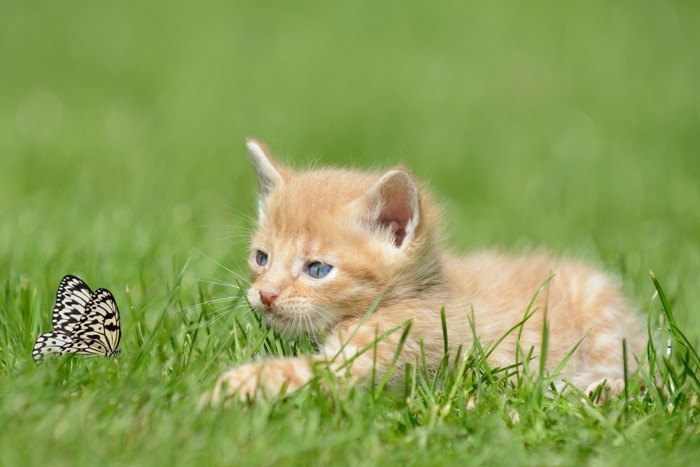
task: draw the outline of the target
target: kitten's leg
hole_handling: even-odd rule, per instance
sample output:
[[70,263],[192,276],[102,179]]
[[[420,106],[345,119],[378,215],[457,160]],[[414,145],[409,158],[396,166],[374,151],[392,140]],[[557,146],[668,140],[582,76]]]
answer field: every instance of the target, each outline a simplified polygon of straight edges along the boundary
[[585,393],[589,398],[593,398],[598,390],[600,388],[600,394],[596,399],[592,401],[595,404],[600,404],[608,400],[609,396],[615,396],[623,393],[624,389],[624,381],[621,379],[617,379],[609,382],[606,378],[601,380],[595,381],[586,388]]
[[626,340],[627,352],[627,376],[631,378],[637,366],[635,360],[643,355],[646,342],[640,322],[624,303],[606,307],[604,302],[598,307],[601,311],[591,332],[584,341],[582,350],[585,366],[582,372],[574,378],[579,388],[584,389],[585,394],[591,399],[601,386],[600,398],[595,402],[599,403],[623,393],[625,388],[624,379],[625,362],[623,356],[623,339]]
[[382,327],[377,323],[373,323],[369,321],[361,327],[358,322],[337,330],[328,338],[319,355],[309,357],[269,359],[238,366],[227,371],[219,378],[213,391],[200,399],[200,406],[209,404],[217,405],[229,397],[235,397],[241,400],[253,399],[262,393],[271,396],[293,391],[308,383],[314,376],[314,365],[324,365],[339,377],[343,376],[351,382],[367,381],[373,372],[379,377],[383,376],[395,354],[401,335],[401,326],[382,338]]
[[200,400],[200,405],[210,404],[215,405],[235,394],[241,400],[253,399],[260,393],[271,395],[276,395],[284,391],[290,392],[299,388],[312,379],[314,375],[312,357],[307,358],[285,358],[267,359],[238,366],[224,372],[219,378],[212,392],[204,395]]

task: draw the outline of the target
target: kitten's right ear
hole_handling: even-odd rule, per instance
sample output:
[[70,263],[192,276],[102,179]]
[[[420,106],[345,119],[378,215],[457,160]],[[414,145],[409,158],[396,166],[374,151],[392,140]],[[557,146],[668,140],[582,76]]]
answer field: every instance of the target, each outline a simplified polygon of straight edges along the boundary
[[252,138],[247,138],[246,143],[248,152],[255,169],[258,180],[260,197],[263,198],[276,189],[281,187],[284,183],[282,172],[278,166],[274,161],[269,151],[264,144]]
[[411,175],[405,169],[393,169],[384,174],[368,192],[350,205],[355,211],[355,216],[359,219],[362,226],[372,232],[382,232],[386,237],[387,242],[397,249],[403,249],[414,240],[420,220],[420,199],[418,187]]
[[247,138],[246,143],[248,152],[255,169],[259,185],[258,204],[258,216],[261,221],[265,218],[264,207],[264,199],[271,193],[284,185],[284,178],[281,170],[272,157],[269,151],[264,144],[252,138]]

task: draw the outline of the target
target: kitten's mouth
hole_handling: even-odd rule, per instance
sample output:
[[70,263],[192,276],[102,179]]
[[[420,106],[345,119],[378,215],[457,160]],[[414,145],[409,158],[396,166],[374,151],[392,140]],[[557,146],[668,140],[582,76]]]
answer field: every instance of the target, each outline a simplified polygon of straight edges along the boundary
[[279,308],[274,305],[270,306],[264,305],[257,309],[259,313],[267,318],[271,317],[277,319],[284,319],[284,314]]
[[265,319],[270,327],[275,331],[291,337],[302,335],[312,336],[317,335],[320,331],[316,327],[315,323],[312,322],[311,318],[302,314],[282,310],[277,307],[262,307],[257,310]]
[[284,323],[292,321],[293,317],[274,306],[263,306],[256,309],[259,314],[264,317],[270,322],[277,322]]

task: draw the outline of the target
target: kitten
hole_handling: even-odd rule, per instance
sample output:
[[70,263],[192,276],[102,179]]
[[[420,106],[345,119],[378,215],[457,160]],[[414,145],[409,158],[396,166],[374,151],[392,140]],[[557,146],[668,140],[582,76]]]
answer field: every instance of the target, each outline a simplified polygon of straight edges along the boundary
[[[413,322],[395,367],[397,379],[406,363],[420,361],[423,347],[428,366],[435,368],[445,353],[440,309],[445,310],[449,346],[454,355],[458,346],[467,351],[473,343],[472,318],[482,347],[494,343],[524,317],[529,304],[541,286],[547,283],[531,309],[537,311],[526,321],[520,339],[521,348],[539,353],[545,312],[549,327],[549,348],[545,365],[550,371],[581,341],[561,376],[589,393],[605,380],[612,391],[620,391],[623,374],[622,340],[626,337],[630,355],[641,355],[645,341],[641,326],[613,279],[576,261],[555,259],[542,252],[519,258],[490,251],[460,256],[440,245],[439,210],[427,190],[419,185],[404,167],[380,173],[330,169],[294,171],[277,164],[263,144],[251,139],[246,142],[259,182],[258,222],[249,259],[253,280],[247,296],[254,309],[265,316],[270,326],[285,335],[310,334],[322,340],[318,356],[266,359],[238,366],[224,373],[204,400],[214,404],[231,395],[247,400],[262,392],[271,395],[300,388],[314,376],[314,365],[321,362],[355,382],[367,382],[373,372],[380,377],[391,367],[407,319]],[[495,367],[512,365],[515,361],[517,332],[511,333],[489,357]],[[379,303],[371,315],[363,319],[379,296]],[[369,345],[372,349],[356,356]]]

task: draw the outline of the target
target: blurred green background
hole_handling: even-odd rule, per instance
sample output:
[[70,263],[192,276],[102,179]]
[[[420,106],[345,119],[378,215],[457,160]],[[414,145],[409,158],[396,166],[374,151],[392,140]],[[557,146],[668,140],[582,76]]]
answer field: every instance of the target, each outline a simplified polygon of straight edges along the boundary
[[[436,421],[437,407],[447,399],[433,393],[407,400],[360,391],[338,401],[308,391],[279,403],[196,414],[195,401],[227,366],[261,355],[310,350],[297,343],[283,345],[250,327],[251,311],[237,306],[234,289],[212,286],[208,278],[230,283],[245,270],[246,245],[254,214],[256,183],[243,146],[246,135],[265,140],[280,160],[299,168],[314,163],[374,168],[405,164],[430,185],[445,205],[445,226],[456,252],[493,247],[518,252],[541,247],[581,257],[620,276],[627,292],[643,311],[653,303],[649,269],[656,272],[684,329],[696,344],[700,333],[700,4],[697,0],[465,1],[246,2],[0,0],[0,425],[13,428],[0,437],[0,465],[228,465],[232,462],[390,465],[475,463],[521,465],[649,464],[690,465],[697,460],[697,406],[682,401],[687,384],[676,394],[679,410],[649,402],[627,419],[628,402],[600,409],[557,401],[532,405],[540,394],[464,389]],[[49,331],[50,311],[61,276],[70,273],[113,291],[122,311],[123,354],[117,359],[60,359],[53,365],[35,367],[29,354],[38,333]],[[476,409],[465,416],[459,405],[478,396]],[[178,273],[188,262],[186,281],[179,285]]]
[[680,317],[700,330],[700,321],[692,317],[700,297],[700,1],[476,2],[358,1],[354,2],[128,1],[4,1],[0,7],[0,272],[9,278],[26,277],[45,287],[48,299],[63,273],[81,274],[120,291],[129,282],[136,300],[154,300],[147,290],[173,275],[190,257],[194,273],[228,275],[217,262],[242,272],[256,184],[244,150],[244,136],[262,138],[281,160],[300,167],[310,162],[382,168],[403,162],[431,185],[446,207],[446,225],[452,244],[463,250],[491,247],[520,251],[542,246],[591,260],[621,275],[630,294],[644,308],[652,297],[649,269],[656,272],[675,301]]

